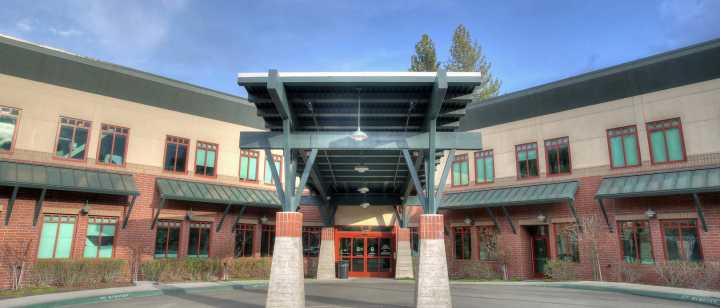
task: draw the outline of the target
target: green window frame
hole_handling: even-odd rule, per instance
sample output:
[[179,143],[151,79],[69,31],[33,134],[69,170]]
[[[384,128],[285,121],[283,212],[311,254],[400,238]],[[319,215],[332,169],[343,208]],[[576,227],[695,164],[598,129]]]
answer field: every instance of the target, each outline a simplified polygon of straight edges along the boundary
[[496,226],[483,226],[478,228],[478,245],[479,259],[483,261],[492,261],[496,260],[497,253],[497,234],[498,232]]
[[75,227],[77,220],[77,216],[71,215],[44,215],[43,222],[37,257],[40,259],[66,259],[71,257],[74,237]]
[[480,151],[474,153],[475,161],[475,183],[490,183],[494,182],[494,163],[493,150],[492,149],[488,150]]
[[188,257],[207,258],[209,254],[210,247],[211,223],[207,222],[192,222],[190,224],[188,241],[187,252]]
[[119,166],[125,166],[126,162],[126,158],[129,130],[128,128],[106,124],[102,124],[99,142],[97,162],[103,164],[109,164]]
[[210,177],[216,177],[217,173],[216,173],[219,149],[219,145],[217,144],[199,141],[198,141],[196,145],[195,166],[195,175]]
[[179,250],[181,223],[180,221],[175,221],[161,220],[157,222],[154,258],[158,259],[163,258],[178,258]]
[[653,164],[658,164],[685,161],[686,157],[682,126],[680,118],[676,118],[666,120],[651,122],[647,123],[647,129],[650,151],[651,160]]
[[566,261],[579,262],[578,229],[577,223],[562,223],[560,224],[555,224],[556,250],[556,255],[559,260]]
[[634,125],[630,126],[615,128],[607,130],[608,147],[611,167],[612,169],[620,168],[635,167],[641,165],[641,157],[638,139],[637,127]]
[[261,256],[264,257],[272,256],[273,254],[275,238],[275,225],[262,225],[261,240]]
[[[266,159],[265,162],[264,176],[263,183],[266,184],[272,184],[274,183],[272,175],[272,172],[269,164]],[[282,156],[278,155],[273,155],[273,161],[277,170],[278,170],[279,178],[282,178]]]
[[661,225],[663,233],[665,250],[666,260],[671,261],[684,261],[699,262],[703,259],[700,239],[696,220],[692,219],[690,220],[669,220],[661,221]]
[[251,150],[241,150],[240,161],[239,179],[243,181],[258,182],[257,172],[259,163],[259,152]]
[[55,152],[55,156],[58,158],[72,160],[85,161],[87,154],[87,148],[90,137],[91,121],[82,120],[64,117],[61,117],[56,141]]
[[472,228],[467,226],[462,227],[454,227],[453,230],[454,237],[455,255],[455,259],[462,260],[472,259],[472,251],[471,236]]
[[115,235],[117,227],[117,217],[102,217],[90,216],[88,220],[85,245],[83,256],[85,258],[112,258],[115,239]]
[[237,224],[235,230],[235,246],[234,257],[253,257],[253,245],[255,230],[256,225],[250,224]]
[[20,110],[12,107],[0,106],[0,152],[12,152],[14,148]]
[[456,155],[451,165],[451,176],[452,180],[451,185],[453,187],[461,186],[465,186],[469,185],[469,177],[468,154],[462,154],[460,155]]
[[190,140],[185,138],[172,136],[167,135],[166,140],[164,166],[164,170],[172,172],[183,173],[187,172],[188,151]]
[[571,156],[569,144],[569,137],[562,137],[560,138],[550,139],[544,141],[545,148],[546,160],[547,164],[546,169],[548,175],[558,175],[571,173],[572,168],[571,165]]
[[650,231],[648,221],[624,221],[619,223],[618,229],[619,231],[620,245],[622,249],[623,257],[622,255],[624,263],[637,264],[654,264],[654,259],[652,249],[651,231]]
[[524,144],[516,145],[517,173],[517,177],[520,179],[538,177],[539,175],[538,158],[538,154],[537,143],[528,143]]

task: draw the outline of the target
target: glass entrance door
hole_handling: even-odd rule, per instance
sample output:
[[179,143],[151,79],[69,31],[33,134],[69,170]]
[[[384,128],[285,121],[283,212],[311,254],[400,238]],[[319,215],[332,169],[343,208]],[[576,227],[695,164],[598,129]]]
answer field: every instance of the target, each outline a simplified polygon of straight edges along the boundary
[[350,270],[349,275],[352,277],[393,277],[394,249],[393,245],[392,234],[365,234],[353,232],[340,235],[338,242],[338,260],[344,260],[350,262]]
[[544,268],[546,263],[548,259],[549,250],[547,234],[546,229],[545,231],[546,226],[538,226],[535,232],[531,236],[532,265],[535,278],[543,278],[545,269]]

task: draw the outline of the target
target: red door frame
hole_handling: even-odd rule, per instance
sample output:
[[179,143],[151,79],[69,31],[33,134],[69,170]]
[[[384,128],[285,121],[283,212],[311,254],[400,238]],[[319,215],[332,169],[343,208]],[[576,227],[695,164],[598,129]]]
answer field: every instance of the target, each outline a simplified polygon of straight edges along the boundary
[[532,271],[531,276],[534,278],[544,278],[544,273],[538,273],[536,266],[537,263],[535,249],[535,245],[536,239],[544,239],[546,248],[546,261],[550,259],[549,242],[547,231],[545,235],[530,234],[530,257]]
[[[343,260],[340,254],[340,238],[347,238],[353,239],[357,238],[364,238],[364,247],[363,248],[364,272],[352,272],[352,259],[361,257],[353,257],[351,249],[350,257],[345,257],[345,259],[350,261],[349,277],[357,277],[390,278],[394,277],[395,265],[395,252],[396,254],[395,234],[392,232],[366,231],[339,231],[336,229],[335,233],[336,261]],[[374,257],[376,259],[389,259],[391,263],[391,271],[387,272],[367,272],[367,260],[374,258],[367,256],[367,238],[386,238],[390,239],[393,253],[391,257]],[[350,244],[352,249],[353,245],[353,241],[352,239]]]

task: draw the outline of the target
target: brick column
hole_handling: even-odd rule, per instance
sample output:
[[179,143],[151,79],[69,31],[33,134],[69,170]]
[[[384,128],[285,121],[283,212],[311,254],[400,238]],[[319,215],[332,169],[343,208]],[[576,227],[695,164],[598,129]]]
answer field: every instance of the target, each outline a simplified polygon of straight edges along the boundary
[[404,228],[396,227],[396,234],[397,238],[396,247],[395,279],[410,279],[414,278],[413,271],[412,253],[410,243],[410,232],[409,228]]
[[302,246],[301,238],[303,217],[302,213],[296,212],[276,212],[276,234],[272,260],[271,271],[266,304],[266,307],[271,308],[277,307],[284,308],[305,308],[304,291],[304,282]]
[[331,280],[336,278],[335,267],[335,246],[334,227],[330,226],[331,227],[323,227],[322,230],[320,248],[318,260],[317,276],[316,278],[320,280]]
[[444,239],[444,226],[443,215],[435,214],[424,214],[420,216],[419,234],[420,242],[420,251],[418,271],[418,275],[416,283],[416,307],[422,308],[427,307],[452,307],[449,282],[448,271]]

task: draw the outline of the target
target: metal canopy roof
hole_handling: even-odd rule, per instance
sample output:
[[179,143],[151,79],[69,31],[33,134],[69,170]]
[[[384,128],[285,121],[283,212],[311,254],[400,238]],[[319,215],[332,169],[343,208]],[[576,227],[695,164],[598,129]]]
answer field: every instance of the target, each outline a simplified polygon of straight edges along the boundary
[[631,175],[611,177],[604,178],[596,195],[596,198],[616,198],[671,195],[686,194],[692,194],[710,192],[720,192],[720,167],[707,168],[690,170],[680,170],[656,172],[638,175]]
[[95,170],[78,169],[72,168],[6,161],[0,161],[0,185],[4,186],[30,188],[92,193],[118,195],[139,195],[132,175]]
[[158,178],[156,182],[162,198],[165,199],[218,204],[227,205],[246,205],[258,207],[275,208],[280,208],[280,201],[277,196],[273,191],[246,188],[242,187],[179,180],[162,178]]
[[447,194],[443,200],[443,209],[480,208],[520,205],[541,204],[574,200],[578,185],[577,181],[537,184],[525,186],[510,187],[472,191],[452,193]]
[[[246,88],[250,101],[256,105],[259,114],[265,121],[266,129],[281,132],[284,113],[292,113],[292,132],[348,132],[357,130],[358,114],[358,99],[360,107],[360,126],[364,132],[390,132],[409,133],[426,131],[427,116],[432,101],[438,75],[434,72],[385,72],[299,73],[270,71],[262,73],[242,73],[238,75],[238,84]],[[314,170],[320,183],[313,180],[311,186],[321,185],[330,194],[342,194],[355,193],[359,187],[367,186],[371,193],[382,193],[403,196],[413,189],[408,168],[401,152],[395,149],[347,150],[320,150],[315,161]],[[468,96],[480,82],[480,73],[459,73],[449,72],[443,76],[447,86],[437,114],[437,132],[452,132],[458,128],[460,119],[465,115],[464,108],[472,99]],[[277,100],[278,95],[286,96],[290,111],[278,110]],[[415,166],[423,183],[425,167],[421,159]],[[353,169],[360,164],[369,167],[369,172],[359,173]],[[298,174],[304,170],[304,159],[298,161]],[[419,159],[421,150],[413,153],[413,159]],[[437,152],[436,157],[442,156],[442,152]]]

